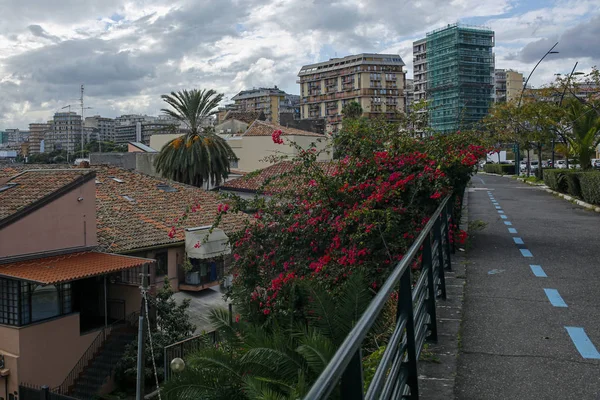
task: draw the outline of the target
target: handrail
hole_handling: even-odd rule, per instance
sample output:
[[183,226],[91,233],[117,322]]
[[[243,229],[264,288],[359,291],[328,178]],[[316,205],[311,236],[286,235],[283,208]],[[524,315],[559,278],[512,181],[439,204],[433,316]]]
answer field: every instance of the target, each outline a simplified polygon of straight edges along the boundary
[[112,326],[103,327],[96,337],[92,342],[60,385],[52,389],[53,392],[67,395],[71,386],[73,385],[78,377],[102,346],[110,333]]
[[131,313],[123,318],[113,322],[107,326],[103,327],[99,333],[77,362],[70,372],[59,386],[52,388],[52,392],[67,395],[74,384],[80,375],[93,359],[97,353],[102,347],[114,328],[118,325],[125,323],[126,324],[134,325],[137,319],[133,318],[140,314],[136,311]]
[[[444,199],[403,258],[397,265],[341,345],[329,363],[313,385],[305,398],[310,400],[327,399],[340,380],[349,382],[354,390],[349,392],[347,388],[342,387],[344,399],[350,398],[363,399],[362,368],[361,364],[360,351],[362,343],[381,312],[385,306],[392,292],[398,288],[399,281],[401,281],[398,304],[398,318],[397,327],[406,324],[406,331],[412,330],[412,338],[407,338],[407,342],[412,341],[413,353],[420,352],[420,348],[415,350],[415,342],[421,341],[414,332],[417,328],[413,320],[413,305],[411,292],[410,271],[411,264],[418,254],[422,245],[427,245],[429,249],[428,257],[432,259],[431,244],[431,232],[437,237],[438,260],[431,260],[428,266],[431,282],[427,283],[431,290],[428,294],[437,293],[433,280],[439,280],[443,298],[445,295],[445,284],[443,274],[444,268],[450,265],[449,258],[450,249],[448,237],[449,224],[448,219],[448,208],[452,206],[451,195],[447,195]],[[416,382],[416,356],[408,349],[409,362],[413,362],[413,377]],[[399,340],[404,333],[404,328],[397,328],[394,336]],[[436,262],[438,277],[433,278],[434,262]],[[445,217],[446,221],[440,221],[441,217]],[[435,324],[435,316],[430,323]],[[443,253],[447,253],[447,257],[443,258]],[[416,392],[416,384],[413,380],[414,387]],[[435,302],[432,307],[435,311]],[[378,369],[379,375],[383,374]],[[344,376],[350,379],[345,380]]]

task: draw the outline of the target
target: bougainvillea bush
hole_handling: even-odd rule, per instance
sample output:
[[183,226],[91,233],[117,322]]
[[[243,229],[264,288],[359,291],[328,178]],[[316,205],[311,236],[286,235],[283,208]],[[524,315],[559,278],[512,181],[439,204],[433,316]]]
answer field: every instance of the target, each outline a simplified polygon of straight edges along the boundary
[[[406,251],[443,198],[454,190],[464,188],[478,160],[486,154],[486,146],[472,133],[461,133],[424,139],[413,139],[378,121],[358,120],[348,124],[335,138],[336,153],[345,154],[343,158],[329,162],[317,162],[317,152],[313,148],[300,151],[291,171],[265,183],[261,196],[251,201],[231,198],[227,201],[232,207],[220,213],[252,210],[253,219],[238,236],[232,238],[234,284],[229,295],[246,319],[257,321],[278,317],[302,317],[306,300],[294,290],[297,281],[314,281],[334,294],[351,275],[360,272],[373,291],[377,290]],[[273,142],[280,143],[284,140],[276,130],[273,134]]]

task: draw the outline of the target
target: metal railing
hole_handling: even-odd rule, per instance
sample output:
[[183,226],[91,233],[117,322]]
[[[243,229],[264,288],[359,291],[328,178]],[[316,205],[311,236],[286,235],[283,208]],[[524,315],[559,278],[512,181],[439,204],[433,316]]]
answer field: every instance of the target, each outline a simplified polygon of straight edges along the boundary
[[[325,400],[338,386],[343,400],[366,399],[418,399],[418,383],[417,360],[426,341],[437,342],[436,297],[446,298],[444,269],[451,269],[450,257],[451,253],[449,231],[454,202],[454,197],[447,195],[403,258],[393,271],[312,387],[304,399],[317,400]],[[361,350],[363,342],[395,290],[398,290],[396,325],[372,380],[365,393]],[[422,255],[420,273],[413,286],[411,266]]]
[[52,392],[59,393],[65,395],[67,395],[74,384],[76,380],[97,354],[112,331],[112,325],[107,326],[109,327],[102,328],[96,337],[80,358],[64,380],[60,385],[52,389]]
[[[64,380],[60,385],[51,389],[52,392],[65,395],[69,394],[71,390],[80,376],[100,351],[114,329],[122,325],[136,327],[138,322],[139,311],[136,311],[128,315],[125,315],[124,318],[118,320],[107,326],[102,328],[97,336],[83,354]],[[117,360],[112,359],[110,361],[113,365]]]
[[164,347],[164,380],[167,381],[171,378],[172,372],[170,367],[169,369],[169,363],[176,357],[184,359],[186,355],[196,352],[205,345],[207,339],[213,344],[218,343],[218,335],[217,330],[197,335],[191,337]]
[[21,383],[19,386],[19,399],[22,400],[78,400],[72,397],[61,394],[55,393],[50,390],[48,386],[38,386],[26,383]]

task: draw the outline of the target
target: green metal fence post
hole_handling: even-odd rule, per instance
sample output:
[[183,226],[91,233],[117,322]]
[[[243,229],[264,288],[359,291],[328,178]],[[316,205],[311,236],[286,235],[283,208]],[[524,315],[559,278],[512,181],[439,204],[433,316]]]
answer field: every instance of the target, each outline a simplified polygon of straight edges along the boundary
[[416,344],[414,320],[411,286],[412,286],[410,269],[407,269],[400,279],[399,304],[399,313],[406,315],[406,332],[407,354],[408,359],[405,364],[408,371],[407,384],[410,388],[410,399],[415,400],[419,399],[418,390],[418,377],[416,351]]
[[[431,235],[429,234],[423,244],[422,272],[426,271],[427,275],[427,286],[428,292],[427,307],[430,318],[430,322],[428,326],[430,333],[427,337],[427,341],[433,342],[437,342],[437,329],[436,306],[436,298],[435,279],[433,270],[431,238]],[[439,268],[442,268],[441,264]]]
[[[446,259],[449,258],[449,254],[448,250],[444,244],[442,240],[443,233],[441,220],[446,220],[446,230],[448,230],[449,222],[446,216],[445,217],[443,212],[438,218],[433,228],[434,235],[434,239],[438,244],[438,254],[439,266],[438,271],[440,282],[441,298],[445,300],[447,295],[446,292],[445,277]],[[445,244],[449,244],[448,242],[448,238]],[[445,253],[447,254],[445,257]]]
[[341,398],[351,400],[361,400],[364,398],[363,391],[363,379],[362,360],[361,349],[359,348],[352,358],[345,370],[341,378]]

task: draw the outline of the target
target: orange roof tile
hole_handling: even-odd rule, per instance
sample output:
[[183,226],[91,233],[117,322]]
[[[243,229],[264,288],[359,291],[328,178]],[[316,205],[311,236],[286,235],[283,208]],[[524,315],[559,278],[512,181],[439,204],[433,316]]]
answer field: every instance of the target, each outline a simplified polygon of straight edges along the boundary
[[47,169],[41,170],[35,169],[31,169],[19,174],[19,171],[11,170],[4,175],[5,179],[10,172],[12,174],[9,180],[4,179],[0,187],[7,185],[8,189],[0,190],[0,221],[5,219],[16,213],[34,206],[41,201],[58,192],[70,184],[75,185],[79,182],[93,178],[93,171],[80,169],[58,170]]
[[[206,191],[200,188],[171,181],[134,171],[112,166],[94,166],[89,169],[73,169],[77,171],[96,171],[96,212],[98,241],[101,249],[110,253],[132,252],[138,249],[163,245],[176,245],[185,241],[185,236],[182,228],[203,226],[213,224],[218,213],[218,205],[222,202],[219,198],[218,193]],[[223,216],[220,226],[228,235],[243,228],[248,217],[241,213],[228,213]],[[12,165],[6,168],[0,167],[0,179],[31,168],[39,168],[40,165]],[[190,212],[186,221],[175,222],[185,213],[187,207],[200,206],[196,212]],[[172,239],[167,235],[173,226],[177,227],[177,234]],[[165,191],[159,186],[167,184],[174,191]],[[112,177],[122,181],[117,182]]]
[[[223,190],[246,192],[255,192],[261,189],[266,189],[262,186],[266,183],[273,183],[274,188],[266,188],[269,189],[275,189],[275,186],[279,183],[278,177],[283,175],[292,171],[297,164],[291,161],[282,161],[280,162],[262,169],[249,173],[239,178],[233,179],[224,183],[219,188]],[[334,170],[337,163],[334,161],[321,161],[316,164],[323,169],[326,174],[331,174]],[[293,185],[297,185],[298,183],[294,181]]]
[[316,137],[320,138],[327,139],[326,135],[316,133],[293,128],[291,128],[272,123],[269,123],[264,121],[256,120],[250,126],[243,135],[244,137],[251,136],[271,136],[274,130],[281,130],[283,136],[293,135],[294,136],[305,136]]
[[16,279],[37,282],[44,284],[52,284],[70,281],[109,273],[140,266],[146,263],[154,263],[154,260],[136,257],[95,252],[80,252],[63,255],[5,264],[0,264],[0,275]]

